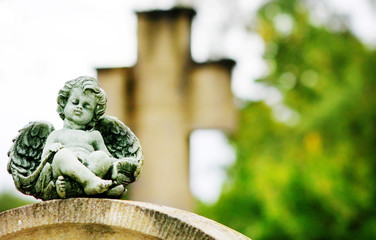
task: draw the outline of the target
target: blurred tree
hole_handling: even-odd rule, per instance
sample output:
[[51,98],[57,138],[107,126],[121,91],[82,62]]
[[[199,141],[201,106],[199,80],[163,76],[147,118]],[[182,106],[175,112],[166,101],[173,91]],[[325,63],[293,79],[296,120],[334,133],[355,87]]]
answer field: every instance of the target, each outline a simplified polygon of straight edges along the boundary
[[[284,104],[270,107],[261,102],[251,103],[241,110],[238,131],[232,139],[237,152],[237,162],[229,171],[229,179],[218,202],[212,206],[200,205],[199,213],[214,219],[255,239],[376,239],[376,209],[375,205],[376,165],[376,88],[376,52],[367,49],[346,27],[342,26],[335,31],[329,29],[324,26],[315,26],[310,22],[309,13],[301,0],[275,0],[269,2],[259,10],[257,30],[264,39],[266,44],[265,59],[270,67],[270,73],[259,82],[278,88],[284,97]],[[280,113],[275,118],[272,113]]]
[[29,204],[36,202],[36,200],[34,201],[26,200],[22,198],[18,197],[13,194],[6,192],[2,192],[0,195],[0,212],[15,208]]

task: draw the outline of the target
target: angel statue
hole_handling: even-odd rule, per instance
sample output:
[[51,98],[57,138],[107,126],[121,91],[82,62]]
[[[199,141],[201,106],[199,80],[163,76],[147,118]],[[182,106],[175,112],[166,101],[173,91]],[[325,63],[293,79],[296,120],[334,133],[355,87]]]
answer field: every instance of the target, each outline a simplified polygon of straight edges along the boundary
[[9,158],[8,171],[13,177],[16,186],[19,191],[43,200],[74,197],[98,197],[121,198],[126,192],[125,186],[137,180],[143,164],[143,155],[139,141],[129,128],[116,118],[104,115],[107,99],[104,91],[100,87],[96,79],[84,76],[66,82],[64,87],[59,91],[57,100],[58,106],[57,110],[64,123],[63,128],[57,131],[49,122],[31,122],[19,131],[8,153]]

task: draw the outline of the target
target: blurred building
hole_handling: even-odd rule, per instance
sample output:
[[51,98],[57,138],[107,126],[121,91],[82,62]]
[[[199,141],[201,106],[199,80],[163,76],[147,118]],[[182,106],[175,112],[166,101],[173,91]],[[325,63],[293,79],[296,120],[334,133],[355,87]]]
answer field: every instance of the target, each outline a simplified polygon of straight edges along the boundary
[[143,147],[145,162],[142,174],[139,180],[131,185],[130,198],[134,200],[152,202],[192,211],[193,200],[189,187],[189,149],[188,142],[191,131],[197,129],[220,129],[230,133],[235,127],[236,117],[231,88],[231,72],[235,62],[231,60],[223,60],[198,64],[192,61],[190,48],[191,30],[191,23],[195,13],[192,9],[175,8],[167,11],[158,10],[145,12],[138,12],[138,60],[136,66],[128,68],[120,68],[98,69],[98,79],[108,95],[108,105],[107,114],[116,116],[128,125],[138,137]]

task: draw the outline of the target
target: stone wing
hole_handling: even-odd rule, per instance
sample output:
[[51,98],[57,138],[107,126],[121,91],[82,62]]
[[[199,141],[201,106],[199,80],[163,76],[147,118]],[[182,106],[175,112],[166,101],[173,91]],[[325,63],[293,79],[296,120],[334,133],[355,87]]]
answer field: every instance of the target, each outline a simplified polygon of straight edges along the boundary
[[96,123],[95,128],[97,130],[101,133],[104,139],[106,145],[112,156],[120,160],[113,166],[112,174],[113,178],[118,180],[118,182],[125,185],[136,180],[138,177],[142,167],[143,163],[143,155],[141,146],[139,141],[133,132],[123,123],[115,117],[108,116],[104,116]]
[[[48,136],[54,129],[53,125],[47,122],[38,121],[40,122],[31,122],[19,131],[19,133],[13,140],[13,144],[8,152],[9,159],[8,166],[8,171],[13,177],[17,189],[26,194],[35,196],[35,197],[43,199],[43,190],[48,186],[51,181],[50,169],[46,167],[52,156],[48,155],[45,159],[40,159]],[[40,174],[43,172],[48,174]]]

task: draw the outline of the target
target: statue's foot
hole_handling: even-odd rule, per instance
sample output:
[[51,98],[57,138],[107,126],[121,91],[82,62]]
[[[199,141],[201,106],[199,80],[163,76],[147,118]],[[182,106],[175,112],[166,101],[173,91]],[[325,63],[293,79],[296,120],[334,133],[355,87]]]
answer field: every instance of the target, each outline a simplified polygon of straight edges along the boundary
[[59,176],[56,181],[56,190],[59,197],[63,199],[66,198],[66,193],[65,180],[63,176]]
[[135,181],[135,172],[137,168],[137,165],[131,161],[127,159],[121,159],[113,163],[111,178],[119,184],[126,185]]
[[114,187],[109,189],[106,193],[106,196],[112,198],[119,198],[125,194],[127,190],[125,188],[123,185],[118,185]]
[[84,192],[88,195],[93,195],[102,193],[108,190],[109,188],[112,184],[112,180],[104,180],[98,177],[94,178],[84,187]]

